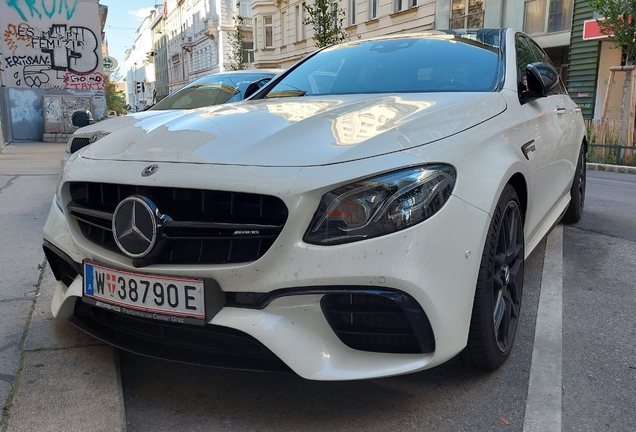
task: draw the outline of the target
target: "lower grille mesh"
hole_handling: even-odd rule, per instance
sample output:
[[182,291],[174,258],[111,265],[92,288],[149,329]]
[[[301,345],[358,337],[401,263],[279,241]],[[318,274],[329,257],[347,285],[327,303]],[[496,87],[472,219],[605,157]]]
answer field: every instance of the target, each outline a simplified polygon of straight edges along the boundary
[[207,324],[204,326],[178,325],[118,314],[89,305],[78,299],[75,306],[75,313],[70,321],[82,330],[103,341],[127,351],[147,356],[200,365],[234,369],[271,371],[278,372],[290,372],[289,368],[268,349],[251,336],[234,329]]
[[89,139],[90,138],[75,137],[77,138],[73,138],[73,140],[71,144],[70,153],[74,153],[90,144]]
[[[400,302],[393,299],[389,296],[364,293],[348,293],[346,294],[326,294],[321,301],[321,306],[328,322],[336,334],[345,345],[358,350],[387,353],[417,353],[432,352],[434,345],[431,327],[423,311],[419,310],[411,319],[402,307]],[[396,294],[395,298],[402,299],[408,297],[409,304],[415,302],[404,294]],[[413,322],[418,322],[418,328],[414,328]]]

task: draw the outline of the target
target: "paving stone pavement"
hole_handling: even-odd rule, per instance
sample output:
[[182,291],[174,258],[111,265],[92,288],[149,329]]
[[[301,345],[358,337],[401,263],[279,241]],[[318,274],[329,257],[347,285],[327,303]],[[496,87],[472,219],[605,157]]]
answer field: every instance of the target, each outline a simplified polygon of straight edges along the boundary
[[0,150],[0,223],[3,228],[0,238],[0,379],[0,402],[3,407],[0,429],[4,432],[39,431],[85,431],[90,424],[90,430],[105,431],[126,430],[121,380],[115,350],[89,337],[64,320],[54,320],[51,315],[50,306],[56,282],[44,258],[41,231],[51,204],[60,170],[60,159],[66,144],[34,143],[13,143]]

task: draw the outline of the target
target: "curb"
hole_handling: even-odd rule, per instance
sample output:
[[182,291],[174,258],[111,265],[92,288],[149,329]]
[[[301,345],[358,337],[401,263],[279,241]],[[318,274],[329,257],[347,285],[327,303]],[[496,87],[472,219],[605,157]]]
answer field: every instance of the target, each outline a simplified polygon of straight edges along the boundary
[[586,163],[587,169],[592,170],[612,172],[621,173],[636,174],[636,166],[624,166],[604,164],[592,163]]

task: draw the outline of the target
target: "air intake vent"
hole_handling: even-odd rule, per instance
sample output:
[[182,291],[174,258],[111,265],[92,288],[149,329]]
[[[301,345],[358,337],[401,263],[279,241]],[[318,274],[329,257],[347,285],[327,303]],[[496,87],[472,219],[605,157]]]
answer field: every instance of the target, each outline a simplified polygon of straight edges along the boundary
[[71,144],[70,153],[72,154],[85,147],[89,145],[89,138],[75,137],[77,138],[73,138],[73,140]]
[[409,296],[403,293],[386,292],[375,294],[364,293],[326,294],[321,301],[321,306],[327,320],[336,334],[345,345],[358,350],[386,353],[426,353],[434,351],[434,342],[432,330],[429,321],[419,305]]

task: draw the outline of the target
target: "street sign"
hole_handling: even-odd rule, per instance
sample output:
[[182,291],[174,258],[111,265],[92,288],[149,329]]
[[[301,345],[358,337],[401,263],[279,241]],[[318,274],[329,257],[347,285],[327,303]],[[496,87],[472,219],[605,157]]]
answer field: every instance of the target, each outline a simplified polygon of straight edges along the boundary
[[105,56],[103,59],[103,67],[105,71],[111,71],[117,68],[118,64],[117,60],[114,58],[109,56]]

